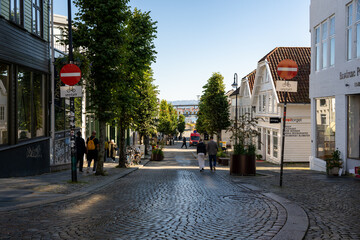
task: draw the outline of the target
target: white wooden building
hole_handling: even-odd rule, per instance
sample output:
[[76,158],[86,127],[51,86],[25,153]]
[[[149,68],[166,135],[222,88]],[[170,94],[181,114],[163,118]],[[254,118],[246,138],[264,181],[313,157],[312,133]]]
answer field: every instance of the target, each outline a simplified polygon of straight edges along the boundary
[[312,106],[311,112],[312,116],[312,148],[310,160],[312,170],[326,171],[326,164],[324,160],[329,157],[333,151],[337,149],[341,151],[341,156],[344,160],[344,170],[353,174],[355,166],[360,166],[360,0],[312,0],[310,7],[310,19],[311,45],[312,53],[311,57],[310,94]]
[[298,92],[288,94],[287,116],[284,162],[308,162],[311,152],[310,133],[311,129],[310,112],[309,86],[310,62],[310,48],[302,47],[278,47],[273,50],[262,58],[258,63],[257,69],[243,78],[240,88],[238,102],[240,116],[246,113],[250,113],[254,117],[259,118],[258,127],[260,134],[257,140],[257,153],[262,155],[263,159],[275,163],[280,163],[281,157],[282,126],[282,120],[278,123],[270,123],[270,118],[283,118],[284,92],[276,92],[276,81],[281,80],[277,74],[276,69],[279,62],[284,59],[291,59],[298,63],[299,69],[298,75],[293,80],[298,82]]

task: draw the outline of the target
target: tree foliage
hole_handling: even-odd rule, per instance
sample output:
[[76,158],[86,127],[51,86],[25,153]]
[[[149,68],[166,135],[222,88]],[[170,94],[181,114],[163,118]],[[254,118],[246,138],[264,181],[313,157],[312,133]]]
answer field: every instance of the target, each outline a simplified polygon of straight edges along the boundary
[[87,56],[91,64],[91,73],[87,85],[87,89],[89,93],[89,110],[93,111],[99,121],[99,129],[100,153],[97,174],[103,174],[103,161],[104,148],[102,144],[105,140],[106,123],[113,120],[117,121],[120,134],[120,157],[119,166],[125,167],[125,131],[133,124],[137,126],[140,124],[134,124],[135,117],[138,117],[138,111],[143,99],[140,92],[146,92],[145,88],[149,87],[151,91],[155,91],[154,85],[147,79],[151,63],[155,61],[155,48],[153,41],[156,36],[156,22],[152,21],[148,11],[144,13],[137,9],[131,11],[128,5],[129,0],[74,0],[75,4],[79,9],[74,22],[74,46],[84,49]]
[[223,82],[223,76],[219,73],[213,73],[213,75],[209,78],[207,82],[203,87],[203,94],[200,99],[199,106],[199,111],[197,123],[197,130],[202,133],[206,132],[211,135],[215,134],[218,136],[218,140],[221,139],[221,130],[226,129],[230,126],[229,106],[225,92],[225,86]]
[[181,136],[182,134],[185,130],[185,116],[182,114],[181,114],[178,119],[178,124],[177,129],[180,134]]
[[168,104],[166,100],[161,100],[160,105],[159,121],[158,126],[158,132],[160,132],[166,135],[171,135],[175,133],[176,131],[178,123],[177,118],[177,113],[175,108],[169,102]]

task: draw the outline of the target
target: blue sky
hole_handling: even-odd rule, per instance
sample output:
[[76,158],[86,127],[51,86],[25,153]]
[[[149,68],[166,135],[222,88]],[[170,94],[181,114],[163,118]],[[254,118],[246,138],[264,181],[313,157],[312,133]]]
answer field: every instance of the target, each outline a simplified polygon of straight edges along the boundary
[[[236,72],[240,79],[255,69],[259,60],[275,47],[310,47],[309,12],[310,0],[171,0],[131,0],[129,5],[145,11],[150,11],[152,19],[157,22],[158,30],[156,42],[157,60],[153,65],[155,84],[159,86],[161,99],[172,100],[186,100],[197,99],[197,95],[201,95],[203,86],[211,76],[213,72],[219,72],[223,75],[226,86],[226,90],[230,90]],[[58,14],[67,15],[67,5],[65,0],[54,0],[54,13]],[[76,7],[71,10],[76,13]]]

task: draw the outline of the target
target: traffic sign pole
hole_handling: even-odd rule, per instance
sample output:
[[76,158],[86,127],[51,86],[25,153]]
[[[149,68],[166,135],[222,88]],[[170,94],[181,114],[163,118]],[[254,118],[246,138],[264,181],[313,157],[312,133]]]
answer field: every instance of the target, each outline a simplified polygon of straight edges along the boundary
[[[277,68],[277,72],[280,77],[286,80],[292,79],[296,76],[298,71],[298,67],[295,61],[289,59],[285,59],[278,64]],[[284,102],[283,121],[282,142],[281,156],[280,175],[280,187],[282,187],[283,177],[284,154],[285,139],[286,119],[287,100],[288,96],[288,91],[285,91],[284,98]]]
[[281,159],[280,176],[280,187],[282,187],[283,175],[284,156],[285,136],[286,120],[286,114],[287,102],[287,98],[288,92],[285,92],[284,108],[283,117],[283,124],[282,141]]
[[[70,97],[70,118],[71,140],[70,145],[71,143],[71,172],[72,182],[77,182],[77,163],[75,149],[75,112],[74,101],[74,97]],[[68,27],[69,31],[68,35],[69,39],[69,63],[72,64],[73,62],[73,56],[72,35],[72,28],[71,7],[71,0],[68,0]]]

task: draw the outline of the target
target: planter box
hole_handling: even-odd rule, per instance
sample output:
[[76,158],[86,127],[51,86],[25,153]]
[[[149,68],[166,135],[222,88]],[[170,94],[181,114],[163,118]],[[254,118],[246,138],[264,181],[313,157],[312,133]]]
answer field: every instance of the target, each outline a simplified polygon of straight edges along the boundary
[[230,174],[233,175],[240,175],[245,176],[252,175],[256,175],[256,164],[255,155],[247,156],[249,155],[231,155],[230,164]]
[[328,169],[328,175],[335,176],[339,176],[339,168],[337,167],[333,167],[335,168]]
[[219,164],[223,164],[221,165],[228,166],[229,164],[230,158],[219,157],[218,160]]
[[164,156],[160,154],[152,154],[151,156],[151,160],[154,161],[160,161],[164,159]]

